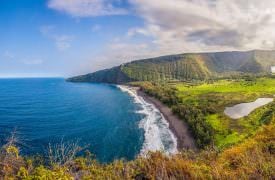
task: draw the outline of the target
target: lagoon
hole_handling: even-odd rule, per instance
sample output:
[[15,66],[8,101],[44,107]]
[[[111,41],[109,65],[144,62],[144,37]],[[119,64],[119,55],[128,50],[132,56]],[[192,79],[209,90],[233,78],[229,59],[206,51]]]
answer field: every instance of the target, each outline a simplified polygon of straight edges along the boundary
[[225,111],[224,112],[226,115],[233,119],[239,119],[243,117],[248,116],[251,112],[260,107],[270,103],[273,101],[273,98],[258,98],[256,101],[248,103],[244,103],[238,104],[234,106],[230,107],[226,107]]

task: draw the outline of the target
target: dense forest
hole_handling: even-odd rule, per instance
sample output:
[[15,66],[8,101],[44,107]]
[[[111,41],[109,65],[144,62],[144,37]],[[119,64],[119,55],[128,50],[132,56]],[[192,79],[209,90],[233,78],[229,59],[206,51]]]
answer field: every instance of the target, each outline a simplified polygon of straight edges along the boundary
[[194,53],[184,54],[165,56],[154,58],[134,61],[129,63],[126,63],[116,67],[99,71],[85,75],[69,78],[68,81],[79,82],[99,82],[120,84],[135,81],[169,81],[173,80],[182,81],[186,81],[205,80],[223,78],[231,78],[248,75],[263,75],[270,74],[271,68],[275,63],[275,51],[268,51],[254,50],[256,51],[238,52],[228,52],[206,53]]

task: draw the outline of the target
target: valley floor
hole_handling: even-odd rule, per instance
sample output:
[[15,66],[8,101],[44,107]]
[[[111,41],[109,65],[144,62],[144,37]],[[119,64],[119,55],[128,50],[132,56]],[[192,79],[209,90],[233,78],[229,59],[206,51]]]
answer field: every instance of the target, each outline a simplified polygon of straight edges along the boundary
[[[232,119],[224,113],[225,109],[241,103],[245,103],[252,102],[259,98],[274,98],[275,92],[275,77],[262,77],[258,78],[248,77],[249,78],[237,79],[230,79],[191,82],[161,82],[157,83],[143,82],[131,83],[134,85],[138,86],[155,101],[155,98],[159,100],[171,109],[170,112],[172,112],[189,126],[197,145],[201,148],[210,145],[215,145],[219,150],[231,146],[244,140],[248,137],[254,134],[257,129],[264,124],[268,124],[274,115],[275,111],[275,106],[274,101],[266,105],[256,109],[246,116],[238,119]],[[186,130],[182,130],[183,134],[185,134]],[[175,132],[176,135],[181,133],[179,132]],[[158,102],[154,103],[158,107]],[[164,110],[162,114],[166,114]],[[158,108],[162,109],[162,106]]]

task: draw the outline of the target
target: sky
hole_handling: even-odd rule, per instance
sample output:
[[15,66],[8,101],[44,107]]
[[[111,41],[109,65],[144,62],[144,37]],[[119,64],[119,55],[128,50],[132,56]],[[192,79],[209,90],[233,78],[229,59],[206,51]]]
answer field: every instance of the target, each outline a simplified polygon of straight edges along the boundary
[[121,64],[133,60],[164,55],[192,52],[224,51],[262,49],[275,49],[275,0],[269,0],[148,0],[0,0],[0,77],[49,77],[53,76],[64,77],[87,73]]

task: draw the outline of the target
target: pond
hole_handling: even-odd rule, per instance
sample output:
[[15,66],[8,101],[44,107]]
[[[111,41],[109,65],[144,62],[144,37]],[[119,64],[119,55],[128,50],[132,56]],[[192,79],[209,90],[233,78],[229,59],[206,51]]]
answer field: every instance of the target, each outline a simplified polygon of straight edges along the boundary
[[224,113],[228,116],[233,119],[238,119],[249,115],[251,112],[260,107],[270,103],[273,101],[273,98],[258,98],[256,101],[248,103],[243,103],[235,105],[231,107],[226,107]]

